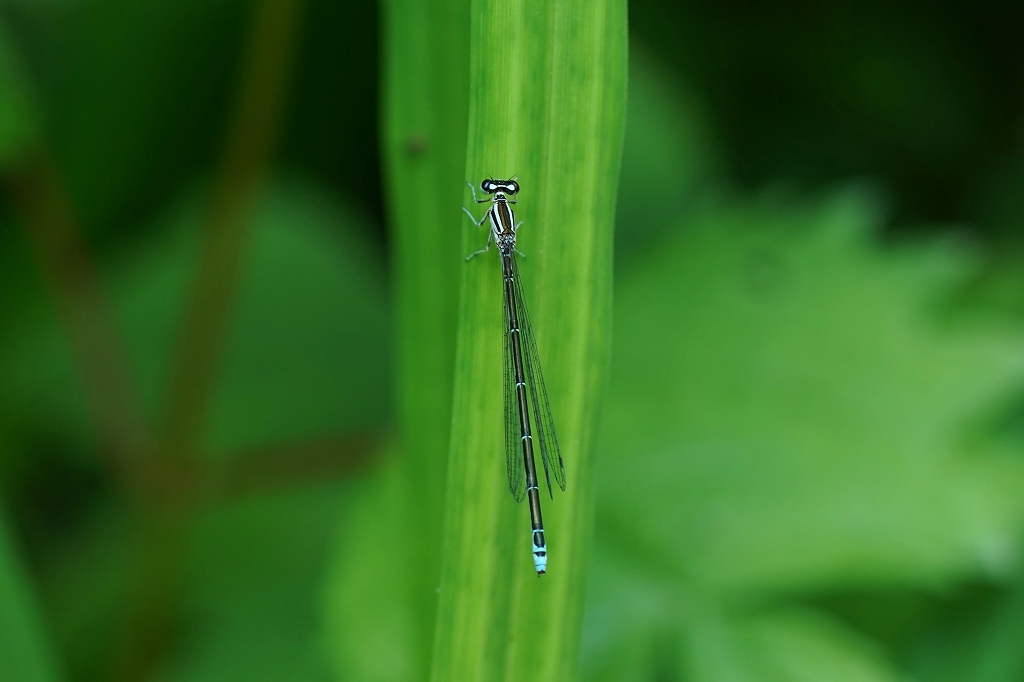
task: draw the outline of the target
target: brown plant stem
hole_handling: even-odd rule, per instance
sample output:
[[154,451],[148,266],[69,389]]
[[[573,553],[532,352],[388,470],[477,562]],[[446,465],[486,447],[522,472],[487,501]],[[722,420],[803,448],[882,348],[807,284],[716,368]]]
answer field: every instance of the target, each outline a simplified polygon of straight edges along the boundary
[[173,360],[169,391],[163,423],[163,446],[165,454],[173,461],[193,460],[201,444],[202,428],[245,246],[251,212],[266,174],[285,99],[287,79],[302,0],[261,0],[255,7],[247,55],[220,173],[207,214],[204,245],[191,299],[187,305],[180,337]]
[[202,440],[202,428],[244,252],[250,217],[269,164],[283,106],[301,0],[261,0],[255,5],[238,93],[220,172],[206,217],[205,240],[191,299],[187,305],[180,337],[172,360],[169,391],[164,413],[161,449],[162,459],[180,473],[184,472],[184,487],[144,520],[138,560],[138,577],[126,621],[125,643],[115,660],[115,678],[127,682],[148,678],[171,644],[176,628],[175,618],[185,580],[185,556],[194,507],[200,487],[188,472],[200,472],[198,453]]
[[259,447],[232,455],[222,467],[208,467],[203,481],[198,482],[209,493],[203,497],[213,503],[220,503],[244,496],[333,481],[363,470],[371,464],[375,452],[379,451],[386,435],[379,431],[362,431],[348,434]]
[[137,497],[145,484],[147,456],[154,452],[152,435],[147,425],[124,344],[118,331],[113,308],[103,288],[99,272],[82,233],[66,189],[52,158],[42,146],[36,145],[22,157],[21,163],[4,180],[69,341],[82,383],[86,405],[104,463],[109,472]]

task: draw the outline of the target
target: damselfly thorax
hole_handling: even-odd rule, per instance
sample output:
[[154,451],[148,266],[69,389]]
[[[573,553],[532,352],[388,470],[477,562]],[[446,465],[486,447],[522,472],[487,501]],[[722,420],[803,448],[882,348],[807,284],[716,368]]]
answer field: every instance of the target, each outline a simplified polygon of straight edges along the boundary
[[513,197],[519,192],[519,184],[514,180],[487,180],[481,182],[481,188],[484,192],[493,196],[478,200],[476,193],[476,188],[470,185],[476,203],[491,203],[483,219],[477,220],[467,209],[462,208],[478,227],[486,221],[490,222],[490,230],[485,248],[474,252],[468,256],[466,260],[489,250],[492,238],[502,255],[510,254],[514,251],[516,242],[516,231],[518,227],[512,207],[517,202]]
[[492,205],[488,212],[493,237],[497,246],[502,253],[507,253],[515,247],[516,227],[514,212],[505,193],[498,190],[494,195]]

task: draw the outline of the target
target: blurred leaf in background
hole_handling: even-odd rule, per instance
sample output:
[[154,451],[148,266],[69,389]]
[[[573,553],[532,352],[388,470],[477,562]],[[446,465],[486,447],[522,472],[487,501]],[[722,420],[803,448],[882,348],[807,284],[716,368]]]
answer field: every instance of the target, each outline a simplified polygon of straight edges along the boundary
[[[916,589],[939,596],[963,581],[1011,581],[1019,558],[1024,462],[987,428],[1018,394],[1024,368],[1020,326],[1004,318],[958,310],[950,300],[977,267],[973,253],[950,241],[882,247],[878,242],[882,206],[869,189],[855,186],[814,197],[771,189],[755,196],[722,195],[690,212],[621,267],[617,285],[613,373],[601,443],[602,469],[597,548],[583,655],[589,679],[885,680],[901,678],[899,653],[847,620],[820,595],[847,590]],[[676,143],[689,123],[647,92],[652,74],[633,74],[629,123],[662,121],[665,130],[647,129],[655,155],[677,149],[691,152],[674,165],[688,169],[695,153]],[[619,229],[627,231],[650,214],[630,215],[623,210]]]
[[[379,424],[388,411],[387,320],[386,296],[380,256],[366,241],[363,219],[314,184],[297,179],[283,179],[270,190],[253,220],[253,232],[228,335],[226,352],[207,429],[206,449],[221,452],[335,432],[370,428]],[[155,418],[166,383],[167,361],[198,253],[202,198],[193,192],[145,234],[102,256],[108,284],[146,406]],[[47,301],[37,292],[32,305],[20,313],[33,322],[8,328],[4,389],[9,416],[30,403],[28,396],[52,395],[55,402],[75,392],[76,378],[62,355],[60,330],[46,314]],[[64,425],[84,420],[71,404],[42,420]],[[28,256],[15,242],[7,254]],[[25,270],[13,262],[6,271]]]
[[338,679],[369,680],[391,682],[418,679],[415,643],[415,605],[410,595],[414,589],[409,578],[410,568],[402,548],[412,530],[408,522],[408,511],[403,503],[407,478],[395,463],[390,463],[361,482],[345,509],[340,528],[340,537],[326,585],[324,606],[325,640]]
[[[212,468],[205,495],[232,496],[305,483],[321,474],[357,469],[365,461],[360,440],[348,441],[343,434],[373,432],[386,417],[389,407],[387,353],[388,325],[383,282],[373,249],[362,241],[359,217],[311,183],[291,178],[276,184],[254,216],[252,237],[205,442]],[[58,637],[69,650],[110,635],[94,629],[123,584],[116,576],[135,524],[98,479],[78,431],[85,428],[80,400],[65,400],[76,393],[76,381],[56,324],[45,313],[45,299],[36,295],[37,312],[25,312],[26,323],[6,330],[2,376],[7,466],[47,487],[64,480],[73,541],[35,549],[44,553],[41,586]],[[316,630],[319,599],[318,581],[293,575],[324,564],[344,491],[331,484],[321,492],[278,494],[264,502],[231,503],[240,509],[219,541],[203,540],[203,528],[230,513],[211,509],[197,531],[192,590],[227,599],[230,593],[207,586],[226,570],[239,585],[268,596],[245,608],[264,608],[266,625],[278,629],[276,608],[301,608],[291,598],[269,599],[268,587],[304,589],[311,636]],[[144,239],[105,257],[107,278],[146,402],[155,410],[165,373],[168,345],[196,258],[198,214],[190,197]],[[9,492],[19,506],[39,504],[33,497],[58,492],[21,488]],[[41,459],[38,445],[64,430],[70,431],[73,442],[56,441],[49,460]],[[262,467],[274,453],[291,456],[291,468]],[[275,537],[266,522],[273,518],[286,527]],[[243,624],[253,634],[260,627],[251,613]],[[320,539],[300,551],[292,545],[307,537]],[[275,568],[268,556],[279,556],[291,569]],[[284,649],[277,660],[286,661],[295,653]],[[246,549],[246,532],[253,536],[253,549]],[[253,558],[238,552],[270,552]],[[258,648],[267,657],[276,650],[263,646]],[[53,529],[39,527],[42,538]],[[56,520],[40,518],[40,526]],[[248,656],[244,646],[235,655]]]
[[[143,459],[143,492],[110,468],[81,376],[83,357],[68,336],[67,317],[57,316],[64,290],[50,281],[20,204],[0,202],[0,458],[3,498],[17,528],[10,547],[24,549],[31,577],[17,579],[18,559],[11,558],[1,635],[21,657],[3,660],[2,678],[52,679],[60,669],[71,679],[333,679],[322,635],[322,587],[342,511],[351,493],[343,480],[370,464],[390,414],[390,321],[379,227],[379,190],[373,134],[375,73],[348,69],[348,50],[373,55],[373,6],[345,14],[346,49],[335,49],[339,29],[323,31],[321,22],[337,15],[326,3],[312,3],[304,15],[315,20],[303,34],[291,93],[301,114],[284,127],[280,155],[291,170],[274,173],[255,196],[224,340],[195,461],[162,469]],[[214,162],[251,8],[249,3],[161,3],[146,7],[106,2],[47,6],[13,2],[2,10],[16,41],[0,31],[0,80],[25,87],[0,92],[5,179],[11,199],[39,156],[53,153],[51,183],[65,183],[71,198],[61,239],[81,228],[85,247],[63,265],[95,269],[147,421],[157,424],[165,407],[171,361],[207,228]],[[324,80],[349,85],[344,101],[322,90]],[[29,106],[28,91],[38,94],[39,108]]]
[[26,145],[38,134],[36,116],[30,99],[27,79],[17,55],[6,24],[0,19],[0,169],[4,167],[21,153]]
[[6,679],[30,682],[54,682],[61,678],[56,669],[53,654],[49,649],[38,607],[32,598],[29,580],[15,552],[5,523],[0,526],[0,631],[4,635],[0,642],[0,674]]
[[789,0],[752,4],[701,1],[634,0],[631,4],[631,30],[661,62],[665,71],[697,90],[712,116],[720,143],[720,162],[731,180],[751,189],[783,178],[814,187],[867,175],[878,181],[892,201],[887,230],[933,230],[942,223],[970,221],[972,231],[992,236],[1008,230],[986,219],[988,188],[1001,184],[1021,156],[1020,105],[1022,54],[1015,30],[1024,16],[1020,3],[950,1],[937,4],[923,0],[832,2],[825,5],[809,0]]
[[716,152],[715,132],[706,109],[684,80],[672,77],[657,60],[641,46],[633,46],[630,58],[629,91],[629,117],[626,128],[617,202],[616,263],[628,262],[633,253],[708,200],[717,190],[715,179],[719,179],[723,170]]

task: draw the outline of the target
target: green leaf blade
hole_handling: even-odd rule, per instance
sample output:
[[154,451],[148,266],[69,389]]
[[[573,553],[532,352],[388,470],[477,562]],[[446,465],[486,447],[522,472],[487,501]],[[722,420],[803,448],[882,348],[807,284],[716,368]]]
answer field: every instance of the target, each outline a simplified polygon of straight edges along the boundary
[[[565,680],[575,676],[593,504],[592,438],[605,383],[610,335],[612,230],[624,118],[627,51],[625,2],[479,2],[474,4],[471,23],[470,116],[466,179],[476,185],[484,177],[519,177],[519,248],[528,256],[519,262],[568,476],[568,490],[543,506],[549,551],[549,572],[538,580],[531,562],[527,508],[513,504],[505,483],[501,377],[501,276],[497,257],[489,252],[467,264],[463,273],[446,511],[444,562],[433,673],[434,680],[530,679]],[[463,245],[465,253],[481,248],[486,235],[465,221]]]

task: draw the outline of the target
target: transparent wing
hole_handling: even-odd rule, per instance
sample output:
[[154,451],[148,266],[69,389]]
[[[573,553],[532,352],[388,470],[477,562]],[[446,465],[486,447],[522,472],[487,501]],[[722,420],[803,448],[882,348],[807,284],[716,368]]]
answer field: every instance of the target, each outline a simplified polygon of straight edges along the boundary
[[517,313],[525,370],[533,416],[532,422],[535,426],[537,435],[535,442],[539,442],[549,495],[553,498],[552,477],[563,492],[566,488],[566,475],[560,451],[535,339],[522,290],[517,264],[513,253],[512,259],[513,281],[516,291]]
[[516,395],[516,381],[512,357],[511,336],[509,332],[510,320],[507,295],[504,295],[505,301],[503,307],[505,324],[503,332],[504,367],[504,406],[506,449],[506,463],[509,489],[516,502],[521,502],[525,497],[525,470],[521,447],[519,405]]

